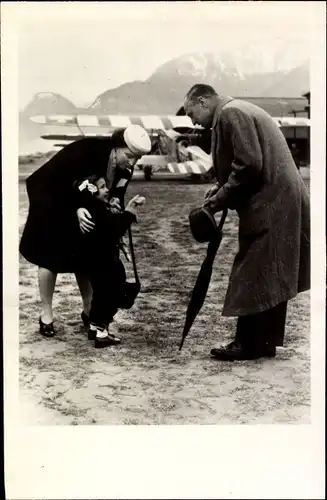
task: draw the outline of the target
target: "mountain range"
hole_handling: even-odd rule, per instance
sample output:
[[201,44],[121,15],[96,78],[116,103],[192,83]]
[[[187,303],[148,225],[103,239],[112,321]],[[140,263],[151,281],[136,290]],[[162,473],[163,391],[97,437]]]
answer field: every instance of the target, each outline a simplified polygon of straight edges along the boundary
[[[182,104],[185,93],[194,83],[206,83],[212,85],[219,94],[245,98],[257,103],[273,114],[276,110],[276,102],[280,103],[279,114],[289,114],[293,108],[303,109],[305,100],[301,95],[310,90],[309,71],[309,61],[303,61],[295,67],[288,69],[282,58],[272,58],[268,61],[261,53],[261,58],[257,47],[248,47],[248,51],[222,52],[218,54],[208,53],[193,53],[180,56],[161,65],[147,80],[128,82],[117,87],[106,91],[97,96],[88,108],[79,108],[71,101],[59,94],[48,92],[37,93],[20,114],[20,142],[34,139],[40,135],[40,126],[31,122],[28,117],[37,114],[63,114],[76,113],[117,114],[175,114]],[[271,98],[291,98],[290,100],[276,99]]]

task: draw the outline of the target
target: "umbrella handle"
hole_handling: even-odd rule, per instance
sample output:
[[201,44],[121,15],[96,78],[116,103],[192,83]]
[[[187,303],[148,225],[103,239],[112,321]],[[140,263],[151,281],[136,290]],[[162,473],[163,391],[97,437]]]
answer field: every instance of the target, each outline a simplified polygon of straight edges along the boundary
[[226,217],[228,213],[228,209],[226,208],[222,210],[224,211],[223,212],[218,226],[217,231],[219,232],[221,231],[225,221]]

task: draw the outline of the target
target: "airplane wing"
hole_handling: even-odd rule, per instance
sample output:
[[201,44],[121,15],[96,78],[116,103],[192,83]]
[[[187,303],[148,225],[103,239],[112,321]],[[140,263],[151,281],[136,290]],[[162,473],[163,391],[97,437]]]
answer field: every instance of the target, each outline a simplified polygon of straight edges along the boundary
[[177,143],[178,157],[183,159],[183,161],[172,161],[172,155],[145,155],[138,161],[137,165],[145,170],[147,167],[151,167],[151,174],[160,170],[167,170],[173,174],[193,174],[200,175],[210,171],[213,165],[211,155],[206,154],[199,146],[192,146],[184,147]]
[[162,116],[154,115],[134,116],[112,115],[92,115],[83,114],[79,115],[36,115],[30,117],[31,121],[42,125],[44,130],[41,137],[45,139],[56,140],[75,140],[85,137],[107,137],[111,135],[116,128],[124,128],[131,124],[135,124],[140,125],[153,134],[158,130],[184,129],[188,130],[194,128],[191,119],[187,116],[180,116],[172,115]]
[[[146,155],[142,157],[136,165],[144,171],[146,178],[150,179],[153,172],[160,170],[167,170],[174,174],[192,174],[200,175],[209,172],[212,168],[212,157],[199,147],[191,144],[183,145],[183,139],[199,133],[202,128],[194,125],[189,117],[184,115],[169,115],[165,116],[153,115],[134,116],[112,115],[78,114],[80,115],[37,115],[29,118],[34,122],[42,125],[44,131],[40,134],[43,139],[57,140],[69,142],[88,137],[109,137],[116,128],[124,128],[131,124],[139,124],[147,130],[157,146],[156,154]],[[281,129],[286,137],[292,138],[296,135],[300,137],[308,137],[310,124],[310,119],[303,117],[273,117],[274,121]],[[60,147],[66,144],[56,144]]]
[[192,145],[185,147],[181,145],[178,145],[178,150],[179,156],[183,161],[172,162],[168,162],[167,167],[169,171],[173,173],[194,174],[203,174],[209,171],[213,167],[213,163],[211,154],[206,154],[199,146]]
[[272,117],[275,122],[281,127],[310,127],[310,119],[305,117],[291,117],[285,116],[287,117]]
[[[207,171],[207,162],[200,159],[201,153],[197,152],[195,160],[191,151],[175,142],[182,132],[191,132],[198,127],[194,127],[191,120],[188,116],[168,115],[164,116],[152,115],[134,116],[112,115],[94,115],[82,114],[80,115],[38,115],[30,117],[32,121],[41,125],[43,129],[41,135],[42,139],[65,141],[65,146],[68,141],[73,141],[87,137],[108,137],[118,128],[123,128],[131,124],[138,124],[145,128],[149,133],[152,139],[166,138],[168,142],[164,146],[157,154],[145,155],[138,161],[137,166],[143,170],[149,179],[154,171],[169,169],[168,165],[175,160],[184,159],[191,162],[199,160],[199,167],[194,163],[191,171],[187,166],[187,173],[199,173]],[[170,166],[170,171],[183,171],[183,167],[173,169]],[[60,147],[61,143],[56,145]]]
[[210,166],[198,160],[192,160],[184,162],[178,162],[167,163],[167,167],[170,172],[174,174],[178,173],[179,174],[193,174],[200,175],[205,173],[209,171],[212,165]]
[[[191,120],[188,116],[180,115],[170,115],[164,116],[152,115],[136,116],[80,114],[81,115],[36,115],[30,117],[31,121],[42,125],[44,129],[41,135],[42,139],[71,141],[86,137],[107,137],[111,135],[116,128],[123,128],[131,124],[137,124],[142,126],[153,135],[156,135],[156,131],[160,131],[181,130],[190,132],[202,128],[193,125]],[[281,129],[310,127],[310,119],[303,117],[272,117]]]
[[309,140],[310,138],[310,119],[303,117],[273,117],[274,120],[277,124],[281,130],[286,139],[291,141],[296,139]]

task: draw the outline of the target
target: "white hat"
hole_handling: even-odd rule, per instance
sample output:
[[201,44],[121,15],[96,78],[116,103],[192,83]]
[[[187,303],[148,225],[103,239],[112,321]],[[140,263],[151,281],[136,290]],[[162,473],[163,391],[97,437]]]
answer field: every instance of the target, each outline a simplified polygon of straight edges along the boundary
[[129,125],[124,132],[124,139],[127,146],[134,154],[141,155],[148,153],[151,149],[151,141],[149,136],[146,130],[142,127],[138,125]]

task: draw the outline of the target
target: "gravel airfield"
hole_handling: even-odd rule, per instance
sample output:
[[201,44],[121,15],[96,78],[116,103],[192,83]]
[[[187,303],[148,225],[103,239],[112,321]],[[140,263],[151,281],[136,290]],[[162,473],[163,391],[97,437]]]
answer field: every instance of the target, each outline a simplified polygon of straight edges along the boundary
[[[31,425],[194,424],[261,424],[310,423],[310,292],[303,293],[289,303],[285,347],[279,348],[275,359],[237,362],[220,362],[210,357],[210,348],[233,339],[236,318],[222,318],[221,313],[230,270],[237,247],[237,216],[230,211],[224,227],[224,236],[216,258],[213,274],[206,301],[186,340],[182,352],[178,351],[190,294],[207,247],[194,242],[189,231],[188,214],[191,208],[200,204],[208,185],[192,183],[186,179],[154,179],[150,182],[134,179],[128,188],[127,199],[138,193],[146,198],[146,204],[140,213],[138,224],[133,227],[134,243],[142,289],[133,309],[118,312],[116,321],[122,341],[121,346],[98,350],[88,340],[80,319],[81,301],[73,274],[59,275],[54,298],[55,324],[58,332],[56,337],[47,340],[38,333],[39,302],[37,286],[37,268],[20,256],[20,290],[19,373],[21,414],[24,422]],[[20,166],[19,198],[20,206],[20,235],[29,209],[24,179],[41,163]],[[132,277],[132,266],[127,263],[128,273]]]

